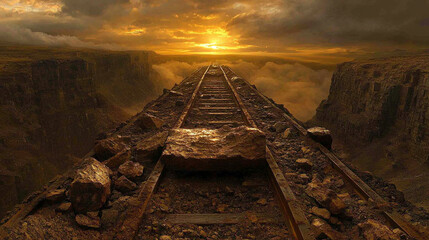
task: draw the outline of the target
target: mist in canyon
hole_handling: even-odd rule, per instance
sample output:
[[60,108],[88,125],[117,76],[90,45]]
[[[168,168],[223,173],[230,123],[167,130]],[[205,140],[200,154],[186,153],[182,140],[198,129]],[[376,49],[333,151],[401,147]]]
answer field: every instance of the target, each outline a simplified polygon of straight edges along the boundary
[[[301,63],[276,63],[271,61],[261,62],[253,62],[250,60],[238,60],[234,61],[219,59],[215,63],[227,65],[233,69],[236,73],[255,85],[263,93],[267,96],[274,99],[278,103],[282,104],[298,119],[302,121],[307,121],[313,117],[316,109],[320,102],[328,96],[329,88],[332,75],[332,71],[327,69],[316,69],[306,66]],[[154,65],[153,68],[159,75],[160,83],[169,89],[174,83],[178,83],[197,68],[211,64],[211,62],[196,62],[168,61],[163,63]]]

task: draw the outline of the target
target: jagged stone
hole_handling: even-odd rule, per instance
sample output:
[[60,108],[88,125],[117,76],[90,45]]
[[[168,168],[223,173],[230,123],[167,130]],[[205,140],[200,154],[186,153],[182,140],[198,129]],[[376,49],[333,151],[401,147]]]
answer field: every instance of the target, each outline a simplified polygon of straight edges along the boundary
[[329,220],[331,216],[330,212],[327,209],[315,207],[312,207],[311,212],[315,215],[327,220]]
[[143,175],[144,167],[140,164],[136,162],[131,161],[127,161],[119,167],[118,172],[130,179],[134,179]]
[[125,193],[129,192],[137,188],[137,185],[124,176],[120,176],[114,183],[114,187],[119,191]]
[[242,80],[244,80],[240,77],[235,76],[230,79],[234,82],[237,82]]
[[307,185],[306,192],[307,194],[313,198],[320,204],[326,208],[333,214],[338,214],[342,213],[346,209],[346,205],[345,204],[338,196],[335,192],[330,189],[326,188],[322,185],[313,179],[313,181]]
[[202,128],[196,129],[175,129],[171,130],[166,143],[166,147],[161,158],[167,165],[173,169],[192,170],[235,170],[244,168],[264,166],[266,153],[265,149],[266,145],[266,140],[264,134],[258,129],[243,126],[235,128],[207,129]]
[[292,130],[291,128],[288,128],[283,132],[282,137],[286,139],[290,137]]
[[318,142],[324,146],[329,149],[331,149],[332,143],[332,138],[331,134],[329,130],[321,127],[312,127],[314,128],[307,129],[308,136],[310,137],[317,142]]
[[56,209],[56,211],[61,212],[69,212],[71,209],[71,203],[69,202],[63,202],[65,203],[61,203]]
[[367,239],[371,239],[390,240],[398,240],[401,238],[391,230],[385,225],[384,225],[377,221],[372,219],[368,219],[366,222],[358,224],[359,228],[362,230],[364,238]]
[[46,200],[49,202],[54,203],[62,201],[66,198],[65,191],[65,189],[56,189],[51,191],[46,194],[45,199]]
[[92,158],[88,158],[86,166],[79,170],[78,171],[71,185],[70,193],[70,197],[74,211],[79,213],[83,213],[100,209],[106,201],[110,193],[110,189],[111,181],[109,176],[110,172],[109,168],[103,164]]
[[171,240],[172,238],[170,236],[166,235],[161,235],[163,236],[160,236],[159,240]]
[[110,158],[114,156],[125,149],[127,147],[126,146],[120,139],[116,137],[111,137],[113,138],[109,138],[98,141],[96,145],[94,147],[94,155],[98,160],[103,161]]
[[306,174],[299,174],[298,177],[303,180],[306,181],[310,179],[310,177]]
[[297,159],[296,162],[299,168],[301,168],[307,171],[311,170],[313,166],[312,162],[308,159],[304,158],[299,158],[301,159]]
[[327,223],[323,220],[318,218],[316,218],[312,221],[312,225],[315,229],[316,227],[315,235],[317,239],[326,239],[323,237],[323,233],[326,236],[330,239],[341,240],[345,240],[350,239],[345,235],[335,230]]
[[178,96],[183,96],[184,94],[180,92],[172,90],[169,90],[169,94],[171,95]]
[[103,163],[111,169],[116,169],[121,165],[127,161],[129,161],[131,158],[131,151],[128,149],[126,149],[112,157],[105,161]]
[[287,123],[283,122],[278,122],[274,124],[273,127],[275,130],[275,132],[280,133],[284,131],[288,128],[289,125]]
[[135,124],[144,130],[151,129],[158,129],[163,125],[163,121],[157,117],[154,116],[146,113],[143,113],[135,122]]
[[100,220],[100,219],[97,215],[96,217],[84,215],[85,214],[77,214],[75,218],[76,222],[81,226],[91,228],[100,228],[101,225]]
[[143,163],[148,161],[152,161],[158,159],[161,155],[163,149],[168,136],[168,132],[164,131],[156,134],[139,142],[135,148],[134,153],[135,151],[135,158],[137,162]]

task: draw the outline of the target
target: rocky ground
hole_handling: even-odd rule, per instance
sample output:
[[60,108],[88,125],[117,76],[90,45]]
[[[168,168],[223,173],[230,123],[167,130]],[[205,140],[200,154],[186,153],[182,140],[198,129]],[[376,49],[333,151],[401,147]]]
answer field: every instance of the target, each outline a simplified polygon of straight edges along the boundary
[[[174,125],[205,69],[202,68],[171,90],[166,90],[164,94],[146,106],[144,110],[114,130],[100,137],[93,150],[92,158],[85,159],[74,175],[55,189],[51,189],[34,211],[27,217],[7,230],[10,239],[113,239],[116,223],[121,219],[129,204],[136,200],[164,146],[167,136],[166,131]],[[168,171],[159,186],[157,192],[151,200],[144,220],[140,227],[137,238],[144,239],[286,239],[290,236],[284,223],[278,220],[281,216],[272,192],[269,187],[265,171],[247,171],[233,174],[217,173],[185,173]],[[361,200],[331,166],[326,157],[312,145],[310,141],[302,136],[277,112],[240,79],[235,79],[233,83],[257,125],[266,135],[267,143],[271,148],[288,182],[312,226],[313,231],[319,239],[408,239],[399,229],[390,227],[372,202]],[[389,203],[389,207],[396,208],[414,224],[424,230],[429,222],[429,213],[415,207],[404,199],[403,194],[394,187],[369,174],[354,170],[368,184]],[[172,214],[205,213],[238,213],[243,213],[239,223],[231,225],[219,225],[171,224],[168,217]],[[230,78],[234,76],[232,72],[227,72]],[[19,211],[18,208],[8,216]]]

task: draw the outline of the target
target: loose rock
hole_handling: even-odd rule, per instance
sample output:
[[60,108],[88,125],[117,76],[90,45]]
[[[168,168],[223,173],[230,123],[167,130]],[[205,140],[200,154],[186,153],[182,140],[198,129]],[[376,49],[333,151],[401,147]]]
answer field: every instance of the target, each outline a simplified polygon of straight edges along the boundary
[[292,129],[290,128],[288,128],[283,132],[282,137],[286,139],[289,138],[290,134],[291,136]]
[[79,170],[76,175],[73,182],[71,183],[70,196],[72,204],[74,210],[79,213],[83,213],[91,211],[95,211],[101,208],[106,201],[110,194],[110,189],[111,181],[109,177],[110,169],[103,164],[92,158],[88,158],[86,161],[88,162],[85,167]]
[[125,149],[125,150],[119,153],[105,161],[103,163],[111,169],[116,169],[121,165],[127,161],[131,159],[131,152],[129,149]]
[[314,179],[313,178],[313,182],[309,183],[306,189],[306,193],[310,196],[314,198],[317,202],[326,208],[333,214],[339,214],[343,212],[346,208],[346,206],[344,202],[339,198],[335,192],[331,190],[326,188]]
[[144,167],[140,164],[136,162],[128,161],[127,161],[119,167],[118,172],[130,179],[134,179],[143,175]]
[[114,156],[125,149],[126,145],[121,142],[118,138],[114,137],[110,138],[109,138],[101,140],[94,146],[94,151],[95,155],[94,155],[98,160],[102,161],[110,158]]
[[280,133],[284,131],[288,128],[288,124],[284,122],[278,122],[274,124],[273,127],[277,133]]
[[157,117],[154,116],[146,113],[143,113],[135,122],[135,124],[144,130],[151,129],[158,129],[163,125],[163,121]]
[[326,209],[322,208],[312,207],[311,212],[315,215],[323,218],[327,220],[329,220],[331,216],[330,212]]
[[66,196],[65,193],[65,189],[57,189],[52,191],[51,191],[46,194],[45,199],[49,202],[54,203],[59,202],[64,200]]
[[71,203],[69,202],[63,202],[65,203],[61,203],[56,209],[56,211],[61,212],[69,212],[71,209]]
[[100,218],[98,216],[94,217],[92,217],[82,214],[77,214],[75,218],[76,222],[81,226],[87,227],[90,228],[100,228],[101,224],[100,222]]
[[318,229],[319,232],[315,231],[316,235],[316,237],[319,237],[322,233],[326,235],[329,239],[342,240],[344,240],[349,239],[345,235],[335,230],[328,224],[323,220],[317,218],[312,221],[312,226],[317,229]]
[[299,168],[301,168],[307,171],[311,170],[313,166],[313,164],[309,159],[303,158],[299,158],[301,159],[297,159],[296,162]]
[[133,182],[128,179],[124,176],[120,176],[114,183],[114,185],[115,189],[121,192],[126,193],[131,191],[137,188],[137,185]]
[[394,240],[398,240],[401,238],[386,226],[375,220],[371,219],[370,219],[366,221],[366,222],[358,224],[359,227],[363,232],[365,239],[369,239]]
[[321,127],[314,127],[307,130],[308,136],[310,136],[312,139],[326,147],[326,148],[331,149],[332,143],[332,138],[331,134],[329,130]]
[[169,92],[171,95],[178,96],[183,96],[184,94],[180,92],[171,90],[169,90]]

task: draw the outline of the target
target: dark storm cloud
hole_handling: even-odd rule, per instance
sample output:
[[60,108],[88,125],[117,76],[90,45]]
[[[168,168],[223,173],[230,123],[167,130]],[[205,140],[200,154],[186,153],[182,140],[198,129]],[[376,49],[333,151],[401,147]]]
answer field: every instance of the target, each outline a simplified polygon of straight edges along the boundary
[[67,13],[75,15],[84,14],[82,15],[96,16],[100,15],[107,9],[112,6],[124,4],[129,3],[129,0],[63,0],[64,5],[61,10],[65,13]]
[[[0,24],[27,29],[31,32],[47,34],[53,36],[68,36],[96,43],[112,43],[132,49],[150,49],[163,52],[187,52],[191,51],[236,53],[243,52],[259,54],[274,53],[298,56],[313,54],[335,54],[352,58],[361,52],[370,52],[397,49],[415,49],[429,47],[429,0],[272,0],[268,1],[252,0],[122,0],[2,0],[0,4]],[[19,42],[21,39],[5,39],[11,42]],[[15,36],[8,33],[8,37]]]
[[427,23],[429,18],[429,1],[425,0],[336,0],[319,0],[315,1],[307,0],[303,1],[289,0],[282,3],[274,14],[268,14],[261,12],[244,13],[236,16],[228,23],[227,30],[240,34],[244,38],[248,38],[246,42],[254,41],[255,37],[269,39],[282,39],[285,43],[302,45],[307,44],[321,44],[333,46],[355,44],[411,44],[429,45],[429,31]]

